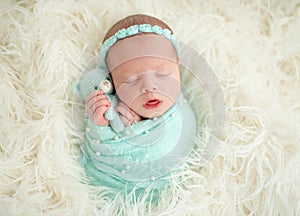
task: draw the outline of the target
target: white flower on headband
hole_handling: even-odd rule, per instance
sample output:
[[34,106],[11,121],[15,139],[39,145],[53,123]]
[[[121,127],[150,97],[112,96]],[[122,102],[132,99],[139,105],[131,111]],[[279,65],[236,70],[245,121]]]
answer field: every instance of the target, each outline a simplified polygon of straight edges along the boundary
[[140,25],[139,26],[139,31],[142,32],[151,32],[152,26],[149,24],[142,24]]
[[139,31],[138,25],[133,25],[135,26],[132,26],[128,28],[127,29],[127,36],[129,36],[137,34]]

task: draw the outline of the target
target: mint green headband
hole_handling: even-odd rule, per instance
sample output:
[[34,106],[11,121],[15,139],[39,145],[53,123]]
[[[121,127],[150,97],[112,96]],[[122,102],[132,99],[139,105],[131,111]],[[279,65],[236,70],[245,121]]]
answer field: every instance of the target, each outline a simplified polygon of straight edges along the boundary
[[125,28],[121,29],[118,31],[104,42],[101,48],[100,54],[101,60],[104,65],[106,65],[105,61],[107,53],[111,46],[113,46],[118,40],[134,35],[141,33],[155,33],[159,35],[161,35],[165,37],[171,41],[175,49],[176,49],[177,55],[179,55],[179,48],[176,40],[174,35],[173,35],[169,29],[163,29],[159,26],[156,25],[152,26],[149,24],[141,24],[139,25],[134,25],[129,27],[125,29]]

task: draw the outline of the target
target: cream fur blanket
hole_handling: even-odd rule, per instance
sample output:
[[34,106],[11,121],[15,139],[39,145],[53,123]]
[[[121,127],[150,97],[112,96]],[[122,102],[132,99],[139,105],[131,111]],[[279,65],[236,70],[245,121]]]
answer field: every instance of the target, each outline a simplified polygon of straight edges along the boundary
[[[122,207],[121,215],[300,215],[300,36],[300,1],[256,1],[247,0],[219,1],[215,0],[205,1],[192,0],[141,1],[136,0],[120,1],[73,1],[69,0],[37,1],[0,1],[0,68],[1,72],[0,83],[0,215],[116,215],[118,207]],[[212,66],[220,82],[225,99],[226,113],[226,121],[221,145],[213,159],[202,170],[196,167],[185,172],[186,177],[181,184],[167,194],[158,207],[146,208],[143,202],[131,206],[118,200],[111,202],[101,198],[101,188],[95,188],[84,184],[84,172],[78,161],[79,157],[78,139],[73,127],[72,114],[73,95],[70,89],[71,84],[81,76],[85,66],[99,51],[104,34],[115,21],[134,13],[144,13],[158,17],[168,23],[173,29],[179,39],[193,47],[207,59]]]

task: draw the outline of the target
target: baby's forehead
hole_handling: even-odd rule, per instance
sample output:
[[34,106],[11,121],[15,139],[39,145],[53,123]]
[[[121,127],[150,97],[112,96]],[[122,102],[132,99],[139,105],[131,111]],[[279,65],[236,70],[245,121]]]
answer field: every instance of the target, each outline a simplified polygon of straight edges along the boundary
[[146,65],[150,63],[147,61],[154,62],[165,61],[167,60],[177,62],[177,56],[176,51],[171,41],[162,36],[158,35],[148,34],[137,36],[132,37],[119,41],[111,47],[107,54],[106,62],[108,67],[111,72],[116,68],[124,63],[126,63],[131,60],[140,59],[144,59]]
[[123,63],[111,71],[112,75],[119,75],[129,77],[127,76],[134,75],[144,73],[149,73],[154,72],[171,69],[178,62],[172,61],[174,60],[167,59],[160,57],[155,57],[151,56],[149,57],[142,57],[129,60],[128,61]]

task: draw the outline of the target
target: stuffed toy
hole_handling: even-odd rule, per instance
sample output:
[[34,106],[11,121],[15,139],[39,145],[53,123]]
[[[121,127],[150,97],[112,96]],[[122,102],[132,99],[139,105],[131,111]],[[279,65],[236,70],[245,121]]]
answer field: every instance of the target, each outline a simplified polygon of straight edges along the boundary
[[103,91],[109,100],[112,104],[112,105],[109,109],[105,114],[105,119],[109,120],[109,124],[113,130],[117,133],[124,131],[124,125],[120,118],[119,114],[114,109],[117,105],[117,101],[118,103],[117,97],[112,93],[114,93],[114,89],[113,87],[111,78],[108,73],[105,67],[98,66],[94,69],[89,71],[83,76],[81,80],[78,80],[74,83],[73,88],[73,92],[78,96],[86,100],[88,96],[92,91],[99,90]]

